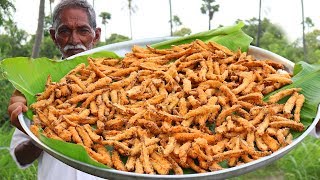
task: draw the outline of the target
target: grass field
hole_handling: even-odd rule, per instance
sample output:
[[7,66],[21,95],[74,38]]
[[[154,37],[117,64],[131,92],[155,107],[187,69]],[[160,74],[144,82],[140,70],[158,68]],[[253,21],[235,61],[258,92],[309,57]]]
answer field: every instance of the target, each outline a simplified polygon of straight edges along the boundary
[[14,161],[13,160],[9,152],[9,149],[11,137],[14,131],[14,130],[10,125],[9,121],[6,121],[0,128],[0,179],[3,180],[29,180],[38,179],[36,178],[37,166],[37,162],[34,163],[29,167],[23,170],[18,168]]

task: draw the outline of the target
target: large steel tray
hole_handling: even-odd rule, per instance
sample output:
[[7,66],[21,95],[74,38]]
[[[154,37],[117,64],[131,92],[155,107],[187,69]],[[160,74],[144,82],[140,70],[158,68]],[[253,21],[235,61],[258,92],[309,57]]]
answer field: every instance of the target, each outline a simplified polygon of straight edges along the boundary
[[[224,179],[241,175],[242,174],[250,172],[267,165],[277,160],[289,152],[303,140],[314,128],[320,118],[320,105],[318,106],[318,112],[311,125],[298,137],[289,145],[275,152],[270,155],[248,163],[238,166],[213,172],[179,175],[159,175],[139,174],[131,172],[126,172],[113,169],[107,169],[94,166],[72,159],[52,149],[39,140],[29,129],[30,120],[21,113],[18,117],[23,128],[32,139],[35,144],[54,157],[68,165],[87,173],[104,178],[113,179],[122,179],[126,180],[137,179],[141,180],[146,179],[196,179],[200,178],[204,180],[209,179]],[[93,49],[76,55],[77,56],[83,55],[105,50],[112,51],[121,56],[130,51],[133,45],[139,45],[141,46],[158,42],[170,39],[170,37],[166,37],[162,38],[158,38],[135,40],[108,45]],[[292,62],[278,55],[266,50],[250,45],[248,54],[254,55],[257,59],[265,59],[267,58],[284,64],[288,71],[292,72],[294,65]],[[71,59],[75,56],[68,58]]]

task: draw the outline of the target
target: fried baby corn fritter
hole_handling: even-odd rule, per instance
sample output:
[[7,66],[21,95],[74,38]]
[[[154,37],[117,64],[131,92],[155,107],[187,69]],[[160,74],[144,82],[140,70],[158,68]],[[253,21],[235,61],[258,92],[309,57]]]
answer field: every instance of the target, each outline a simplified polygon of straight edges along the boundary
[[[171,171],[177,174],[183,174],[182,168],[190,168],[199,173],[224,169],[218,163],[227,160],[230,167],[253,161],[270,154],[289,144],[293,140],[290,130],[303,131],[304,127],[300,120],[300,112],[305,100],[300,88],[293,88],[279,91],[264,101],[265,95],[286,85],[292,83],[291,75],[283,73],[284,66],[268,59],[258,61],[252,56],[240,51],[233,52],[225,47],[214,42],[205,43],[197,40],[188,44],[184,44],[161,50],[150,47],[144,48],[136,46],[121,60],[104,58],[88,58],[89,65],[80,64],[71,71],[59,82],[51,82],[50,75],[43,93],[38,94],[37,101],[31,107],[35,113],[34,118],[34,123],[31,127],[32,132],[38,136],[40,129],[44,129],[43,134],[47,137],[81,145],[93,159],[108,166],[119,170],[139,173],[158,174],[167,174]],[[129,157],[125,164],[121,160],[121,156]],[[105,146],[112,146],[114,150],[108,151]]]

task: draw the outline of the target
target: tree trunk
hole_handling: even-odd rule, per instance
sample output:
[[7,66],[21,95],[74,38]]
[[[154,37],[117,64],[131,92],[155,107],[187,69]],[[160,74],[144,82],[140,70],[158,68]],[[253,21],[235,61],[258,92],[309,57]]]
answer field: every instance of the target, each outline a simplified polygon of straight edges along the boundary
[[53,14],[52,9],[52,3],[51,0],[49,6],[50,4],[50,15],[52,19],[52,12]]
[[133,38],[132,35],[132,22],[131,13],[131,9],[129,12],[129,16],[130,20],[129,18],[130,22],[130,38],[132,39]]
[[256,46],[259,47],[260,46],[260,42],[261,28],[261,0],[260,0],[259,5],[259,13],[258,26],[257,37]]
[[210,31],[211,27],[210,14],[208,17],[210,18],[208,19],[209,21],[208,20],[209,25],[209,29]]
[[304,15],[304,9],[303,0],[301,0],[302,17],[302,33],[303,47],[304,57],[304,61],[308,62],[307,61],[307,51],[305,37],[305,25],[304,18],[305,20]]
[[106,22],[104,26],[105,30],[105,43],[107,40],[107,35],[106,26]]
[[40,0],[39,11],[38,24],[35,39],[35,41],[32,52],[32,58],[37,58],[39,56],[41,41],[42,41],[44,25],[44,19],[45,15],[44,11],[45,7],[45,0]]
[[170,35],[173,36],[173,28],[172,15],[172,7],[171,0],[169,0],[170,14]]
[[130,30],[130,38],[132,39],[133,38],[132,35],[132,12],[131,14],[132,10],[132,6],[131,1],[133,0],[128,0],[128,6],[129,12],[129,16]]

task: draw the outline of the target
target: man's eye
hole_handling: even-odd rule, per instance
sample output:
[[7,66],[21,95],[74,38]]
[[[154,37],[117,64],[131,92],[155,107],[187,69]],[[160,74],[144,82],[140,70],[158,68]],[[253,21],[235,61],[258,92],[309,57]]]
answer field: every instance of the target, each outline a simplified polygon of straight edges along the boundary
[[80,29],[78,32],[82,35],[86,35],[90,34],[91,31],[88,29]]
[[58,33],[61,35],[69,35],[70,33],[70,31],[66,29],[61,29],[63,30],[59,30]]

